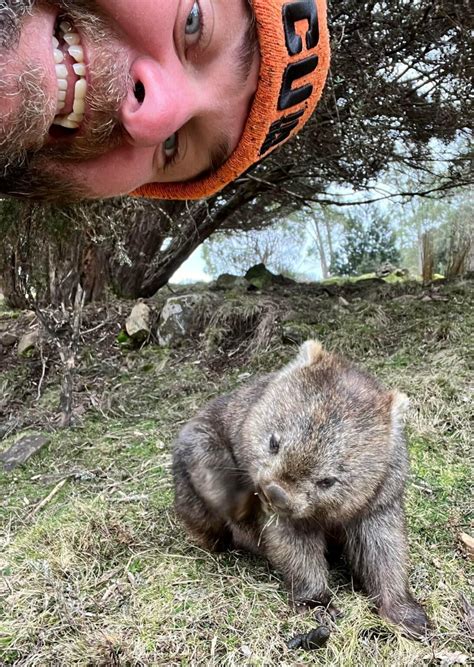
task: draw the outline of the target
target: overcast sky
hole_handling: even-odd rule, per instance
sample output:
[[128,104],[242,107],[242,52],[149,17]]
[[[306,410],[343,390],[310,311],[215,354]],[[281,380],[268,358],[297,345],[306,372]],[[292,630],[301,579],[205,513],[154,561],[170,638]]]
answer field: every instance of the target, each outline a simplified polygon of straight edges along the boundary
[[211,279],[209,275],[205,273],[205,267],[201,252],[201,248],[198,248],[190,257],[187,261],[182,264],[172,277],[171,282],[175,283],[186,282],[210,281]]

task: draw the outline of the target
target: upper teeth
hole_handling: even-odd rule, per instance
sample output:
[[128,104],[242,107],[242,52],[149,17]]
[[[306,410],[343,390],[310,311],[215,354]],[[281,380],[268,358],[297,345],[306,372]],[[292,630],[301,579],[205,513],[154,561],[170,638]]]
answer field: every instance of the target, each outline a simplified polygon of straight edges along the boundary
[[84,60],[84,52],[80,42],[80,37],[78,33],[74,32],[72,25],[67,21],[63,21],[60,25],[59,30],[61,36],[68,46],[67,51],[76,63],[73,66],[74,71],[79,78],[75,85],[73,107],[73,113],[66,115],[60,115],[65,106],[66,96],[69,84],[68,79],[68,69],[64,62],[64,57],[63,52],[59,47],[60,44],[57,38],[53,36],[52,41],[53,54],[56,70],[56,74],[58,83],[57,114],[53,122],[54,125],[58,125],[70,129],[77,129],[84,120],[85,110],[85,100],[87,92],[86,67]]

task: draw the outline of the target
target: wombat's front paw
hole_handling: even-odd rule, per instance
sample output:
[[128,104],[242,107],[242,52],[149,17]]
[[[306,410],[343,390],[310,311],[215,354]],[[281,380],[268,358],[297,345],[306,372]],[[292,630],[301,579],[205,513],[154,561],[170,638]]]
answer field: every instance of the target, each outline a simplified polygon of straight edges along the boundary
[[412,636],[421,637],[425,636],[430,628],[430,622],[422,606],[415,601],[410,600],[380,609],[380,614],[388,620],[400,626]]
[[236,523],[244,523],[250,521],[255,521],[261,506],[260,500],[252,489],[250,490],[246,489],[237,491],[232,498],[232,500],[225,509],[225,513]]
[[292,607],[293,611],[297,613],[302,614],[306,613],[310,608],[310,607],[305,600],[296,600],[292,599],[291,601],[290,599],[290,606]]

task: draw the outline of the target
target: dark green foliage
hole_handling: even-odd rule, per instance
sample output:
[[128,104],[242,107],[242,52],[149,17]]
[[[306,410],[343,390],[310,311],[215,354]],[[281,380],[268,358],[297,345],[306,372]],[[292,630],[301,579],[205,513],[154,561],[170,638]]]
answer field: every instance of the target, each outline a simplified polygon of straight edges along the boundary
[[351,215],[347,217],[348,225],[346,234],[342,242],[339,254],[331,267],[331,273],[335,275],[351,276],[374,272],[381,264],[388,263],[397,266],[400,260],[400,254],[396,245],[396,235],[388,219],[379,213],[375,213],[368,221],[358,215]]

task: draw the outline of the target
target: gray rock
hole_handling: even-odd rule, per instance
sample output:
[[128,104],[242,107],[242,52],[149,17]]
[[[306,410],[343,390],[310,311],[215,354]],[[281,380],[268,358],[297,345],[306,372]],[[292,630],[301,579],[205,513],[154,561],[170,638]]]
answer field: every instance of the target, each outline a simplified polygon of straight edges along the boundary
[[188,294],[168,299],[161,312],[157,332],[158,341],[161,346],[165,347],[172,346],[180,340],[189,334],[194,318],[196,305],[203,300],[203,296]]
[[3,463],[4,469],[8,472],[25,463],[28,459],[39,451],[50,442],[50,439],[44,436],[38,435],[23,436],[7,450],[4,452],[0,453],[0,459]]
[[33,331],[27,334],[26,334],[20,339],[17,352],[18,356],[26,356],[29,351],[37,347],[39,340],[39,331]]
[[17,343],[18,337],[14,334],[11,333],[7,331],[3,332],[0,332],[0,346],[7,347],[11,347]]
[[141,302],[136,304],[126,322],[126,331],[129,336],[135,340],[145,340],[150,336],[151,330],[150,324],[151,310],[147,304]]
[[375,272],[376,276],[376,277],[381,278],[385,277],[397,271],[397,267],[391,263],[389,262],[385,262],[378,267]]

